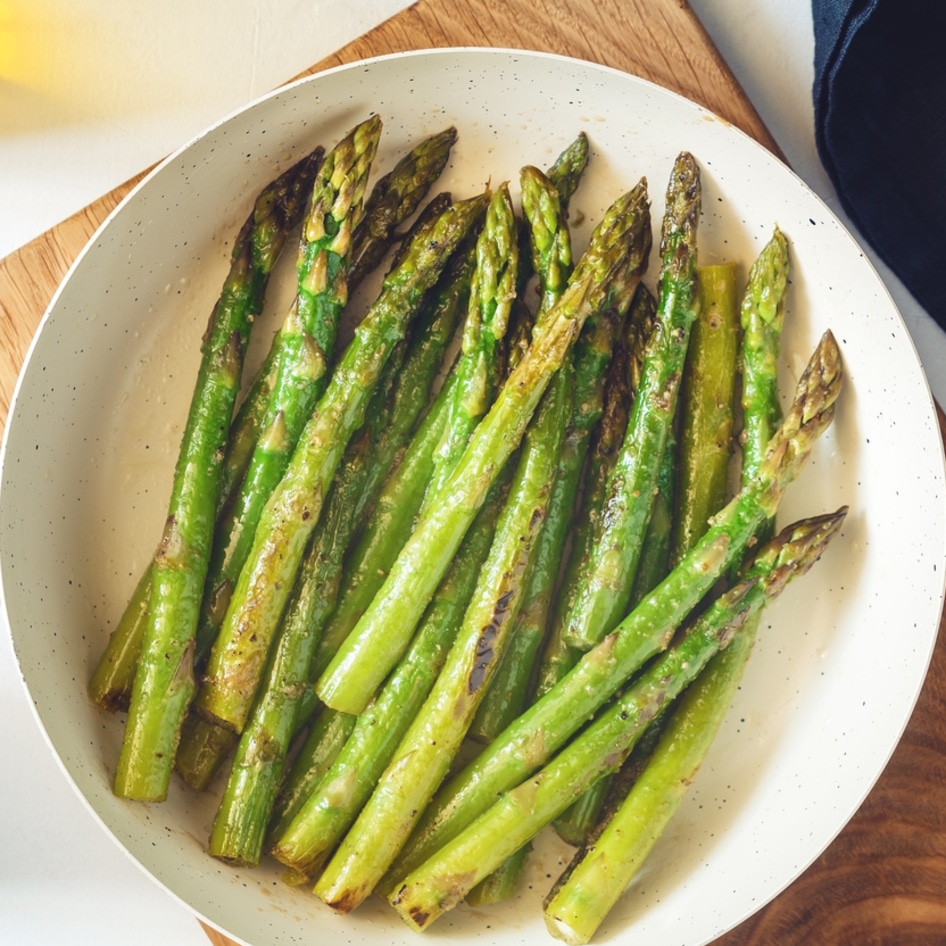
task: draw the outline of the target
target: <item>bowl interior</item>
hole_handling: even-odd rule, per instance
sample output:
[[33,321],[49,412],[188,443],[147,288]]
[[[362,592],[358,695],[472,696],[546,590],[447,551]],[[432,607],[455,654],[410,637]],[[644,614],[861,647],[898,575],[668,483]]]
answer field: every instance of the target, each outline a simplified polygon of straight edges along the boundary
[[[177,447],[197,365],[199,339],[227,268],[231,242],[259,187],[317,142],[329,146],[372,111],[386,121],[377,175],[424,135],[455,124],[460,138],[440,186],[461,198],[506,178],[515,186],[522,164],[545,166],[583,129],[593,145],[592,163],[572,205],[576,246],[581,247],[609,202],[646,175],[657,222],[673,158],[686,148],[703,166],[702,263],[736,260],[744,271],[778,224],[792,243],[793,272],[780,373],[787,396],[821,333],[830,327],[841,344],[848,378],[835,423],[784,500],[781,521],[850,505],[845,531],[814,570],[770,608],[738,700],[678,816],[600,935],[614,941],[707,943],[768,901],[805,868],[853,814],[895,747],[922,683],[937,629],[943,593],[944,498],[942,446],[929,392],[906,329],[879,278],[835,217],[791,172],[747,137],[690,102],[636,78],[587,63],[538,54],[499,50],[442,50],[399,55],[343,67],[294,84],[234,114],[171,156],[116,210],[74,266],[45,317],[21,377],[5,436],[0,501],[0,576],[14,646],[37,717],[62,767],[95,816],[144,869],[203,918],[238,940],[256,946],[310,941],[313,931],[339,942],[393,945],[417,940],[382,904],[370,903],[348,918],[335,917],[306,890],[288,887],[273,863],[250,872],[221,865],[203,853],[218,792],[196,797],[176,784],[166,804],[150,806],[120,802],[109,791],[122,722],[90,705],[84,690],[91,670],[160,534]],[[428,934],[454,941],[514,942],[545,936],[540,903],[567,852],[546,839],[519,898],[489,911],[459,908]],[[291,296],[291,260],[276,275],[267,318],[278,320]]]

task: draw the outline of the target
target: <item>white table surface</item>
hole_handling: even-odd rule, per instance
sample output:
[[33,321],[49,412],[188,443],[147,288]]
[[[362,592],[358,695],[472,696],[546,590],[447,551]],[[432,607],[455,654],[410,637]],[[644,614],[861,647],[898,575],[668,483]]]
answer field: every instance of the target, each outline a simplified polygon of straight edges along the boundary
[[[160,4],[142,0],[11,0],[0,10],[0,258],[166,155],[219,118],[300,73],[311,64],[409,4],[406,0],[359,0],[344,4],[316,0],[167,0]],[[5,625],[0,644],[0,707],[3,772],[0,782],[0,942],[14,946],[60,943],[75,946],[206,946],[207,939],[191,913],[137,868],[108,837],[73,792],[45,744],[23,689]],[[813,38],[808,0],[689,0],[796,171],[844,219],[815,150],[812,127]],[[946,336],[887,270],[875,263],[904,317],[938,402],[946,405]]]

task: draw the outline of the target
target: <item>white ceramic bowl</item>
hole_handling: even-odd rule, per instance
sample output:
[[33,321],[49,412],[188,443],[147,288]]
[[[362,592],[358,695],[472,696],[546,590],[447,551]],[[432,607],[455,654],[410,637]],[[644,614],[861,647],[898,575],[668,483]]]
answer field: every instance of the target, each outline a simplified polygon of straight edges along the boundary
[[[498,50],[443,50],[398,55],[342,67],[292,85],[232,115],[167,159],[115,211],[75,264],[43,320],[20,380],[5,436],[0,504],[0,567],[12,640],[41,726],[75,788],[111,835],[149,874],[209,923],[251,946],[325,941],[384,945],[418,941],[382,903],[371,903],[345,919],[334,916],[306,890],[284,886],[274,864],[250,872],[223,866],[203,853],[217,793],[196,798],[175,784],[167,804],[150,806],[119,801],[109,791],[121,722],[90,705],[84,689],[92,667],[160,533],[177,445],[196,369],[198,340],[225,273],[231,241],[259,186],[317,142],[330,145],[373,110],[386,120],[378,174],[423,135],[455,123],[461,135],[442,183],[459,197],[478,192],[486,181],[516,180],[523,163],[546,166],[581,129],[590,136],[594,157],[573,205],[579,247],[608,202],[646,174],[658,221],[673,157],[684,148],[703,165],[702,262],[735,259],[746,267],[778,224],[792,242],[794,269],[780,371],[787,394],[821,333],[831,327],[842,346],[848,377],[836,421],[785,500],[781,520],[850,505],[845,531],[810,575],[789,589],[771,610],[738,700],[697,782],[641,874],[599,935],[604,941],[698,944],[712,940],[769,901],[811,862],[852,815],[876,779],[903,730],[926,672],[942,604],[946,538],[942,449],[931,398],[907,332],[879,278],[837,220],[788,169],[748,138],[701,108],[652,84],[595,65],[539,54]],[[545,844],[520,898],[489,910],[456,909],[425,935],[454,942],[522,943],[546,938],[539,903],[558,867],[559,847]],[[271,311],[281,314],[291,288],[286,266]]]

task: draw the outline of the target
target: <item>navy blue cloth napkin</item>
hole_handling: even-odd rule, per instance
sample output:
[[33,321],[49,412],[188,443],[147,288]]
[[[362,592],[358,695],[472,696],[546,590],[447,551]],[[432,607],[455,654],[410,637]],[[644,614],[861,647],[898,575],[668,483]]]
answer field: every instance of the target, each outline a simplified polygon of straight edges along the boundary
[[946,329],[946,0],[812,0],[815,41],[815,77],[813,91],[816,145],[844,209],[869,244],[935,320]]

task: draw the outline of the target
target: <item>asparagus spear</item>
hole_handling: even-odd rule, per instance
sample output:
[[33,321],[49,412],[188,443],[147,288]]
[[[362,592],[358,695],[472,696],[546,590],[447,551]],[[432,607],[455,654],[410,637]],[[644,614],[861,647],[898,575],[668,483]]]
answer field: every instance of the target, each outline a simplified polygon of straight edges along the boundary
[[363,424],[366,407],[392,349],[403,336],[426,291],[435,283],[451,254],[478,219],[486,197],[481,196],[453,204],[430,229],[417,234],[400,267],[386,276],[380,295],[357,328],[309,422],[304,429],[284,475],[263,511],[251,551],[241,572],[220,633],[212,651],[205,680],[197,696],[197,708],[203,715],[237,731],[242,731],[263,670],[271,642],[299,568],[309,538],[321,513],[324,497],[350,435]]
[[[445,341],[441,334],[463,309],[469,281],[461,251],[451,261],[442,286],[430,306],[431,317],[430,326],[396,385],[394,396],[399,421],[384,430],[383,445],[374,450],[371,459],[372,472],[367,475],[358,505],[367,504],[370,496],[373,502],[379,479],[387,473],[393,458],[389,456],[409,419],[402,410],[421,411],[430,380],[426,373],[434,366],[430,361]],[[236,735],[207,720],[189,718],[184,730],[178,754],[178,771],[191,787],[203,791],[226,755],[236,743]],[[315,674],[322,669],[344,635],[339,633],[343,620],[333,620],[328,630],[320,625],[321,634],[315,635],[316,656],[312,660]],[[411,243],[410,237],[432,223],[449,205],[449,195],[441,194],[429,201],[413,225],[391,267],[396,267],[403,252]],[[415,458],[413,444],[404,461],[397,464],[392,480],[402,486],[417,476],[427,479]],[[337,535],[336,548],[321,567],[325,569],[322,582],[309,584],[310,589],[325,588],[330,575],[333,583],[342,581],[334,570],[341,564],[338,558],[345,550],[339,547],[343,538]],[[383,517],[385,508],[404,509],[403,491],[392,488],[384,492],[374,511],[373,520]],[[311,690],[307,687],[301,698],[298,713],[300,726],[311,715],[317,702]],[[436,441],[439,436],[440,413],[436,403],[424,421],[422,430]],[[318,606],[326,615],[334,613],[336,588],[331,595],[321,598]],[[364,577],[348,582],[348,589],[363,589],[370,583]],[[359,513],[352,516],[349,525],[361,527]],[[305,771],[305,759],[300,759],[300,771]],[[372,562],[365,564],[369,574]],[[424,441],[424,433],[415,438]]]
[[677,438],[672,432],[666,446],[658,478],[651,516],[640,557],[631,596],[632,606],[635,606],[663,580],[669,570],[671,562],[672,533],[675,504],[675,485],[677,470]]
[[[309,552],[301,581],[306,585],[306,597],[294,607],[297,623],[311,625],[318,621],[318,627],[312,627],[312,646],[323,643],[321,634],[327,614],[334,608],[344,547],[395,459],[411,425],[428,401],[434,372],[438,370],[440,357],[456,322],[456,314],[443,299],[450,294],[445,289],[427,310],[432,314],[429,323],[422,319],[421,335],[403,371],[390,360],[384,369],[388,378],[397,377],[390,403],[385,403],[389,380],[375,396],[377,410],[368,408],[371,446],[361,443],[355,450],[363,455],[353,461],[356,469],[345,474],[364,480],[360,490],[350,482],[339,488],[354,500],[342,511],[329,511],[335,525],[330,534],[329,549],[321,543]],[[199,720],[185,726],[178,753],[178,771],[188,784],[199,790],[206,786],[222,758],[236,742],[209,720]],[[409,246],[414,234],[430,226],[450,205],[450,195],[440,193],[429,202],[414,223],[402,248]],[[309,688],[304,688],[298,713],[301,726],[314,710],[315,699]],[[384,415],[393,411],[394,422],[389,424]],[[401,264],[400,252],[391,265],[395,268]],[[314,571],[319,577],[305,578],[308,570]],[[403,342],[395,350],[403,349],[407,343]]]
[[[580,537],[569,560],[563,591],[563,602],[567,603],[580,576],[596,521],[602,512],[608,477],[625,431],[628,413],[639,385],[645,343],[654,326],[655,300],[648,292],[640,300],[641,320],[632,324],[623,363],[614,364],[620,373],[614,378],[600,430],[590,460]],[[674,439],[671,432],[664,454],[653,499],[653,508],[644,539],[630,604],[632,608],[667,575],[669,549],[669,519],[672,502],[670,492],[674,475]],[[568,843],[580,845],[599,818],[610,781],[602,778],[554,822],[555,832]],[[540,691],[544,693],[574,665],[582,652],[562,642],[560,619],[555,625],[541,666]]]
[[[309,155],[262,191],[236,239],[231,258],[231,265],[202,342],[202,357],[177,461],[164,534],[146,579],[137,586],[143,594],[150,583],[150,603],[142,634],[123,741],[114,782],[115,794],[142,800],[164,800],[183,716],[195,686],[191,665],[200,593],[206,572],[219,489],[220,468],[228,430],[241,381],[242,367],[252,323],[260,311],[268,278],[304,201],[304,190],[318,156]],[[113,689],[120,667],[111,659],[115,653],[130,654],[123,635],[134,631],[134,623],[123,622],[91,682],[91,693],[101,702],[121,701]],[[134,602],[129,610],[137,619],[145,609]]]
[[[597,387],[589,386],[588,397],[581,397],[580,373],[576,416],[573,422],[576,444],[569,467],[577,502],[571,544],[549,617],[550,622],[534,684],[535,696],[541,696],[572,668],[582,651],[570,646],[563,638],[564,621],[579,586],[605,496],[607,481],[626,431],[629,411],[637,389],[644,346],[653,328],[657,302],[644,285],[637,289],[623,335],[616,344],[610,361],[600,362],[599,369],[589,377],[598,380]],[[585,481],[583,495],[578,496],[579,479],[584,476]],[[570,436],[562,455],[567,461],[569,453]]]
[[[278,374],[279,336],[278,330],[274,335],[266,355],[243,399],[240,403],[229,430],[226,451],[221,471],[217,516],[219,520],[223,510],[229,507],[251,461],[254,448],[264,421],[267,409]],[[307,209],[314,182],[314,176],[308,183],[305,202],[302,206]]]
[[786,292],[790,267],[788,242],[783,233],[776,227],[773,235],[752,265],[740,308],[740,317],[743,334],[741,358],[743,427],[741,438],[743,462],[742,479],[750,478],[763,460],[768,439],[782,417],[777,382],[777,361],[785,312]]
[[815,441],[831,422],[842,381],[840,353],[833,335],[827,331],[819,342],[797,386],[792,406],[771,440],[765,458],[754,478],[718,513],[709,529],[669,574],[601,643],[584,654],[574,667],[501,734],[472,763],[452,777],[437,793],[400,857],[395,873],[405,874],[479,815],[498,794],[520,782],[544,763],[644,662],[667,645],[669,631],[679,625],[728,567],[743,554],[760,523],[773,516],[783,493],[800,471]]
[[393,238],[397,227],[413,214],[436,179],[441,175],[457,137],[457,130],[451,126],[421,142],[399,160],[393,169],[377,181],[366,201],[364,216],[353,232],[352,245],[350,283],[356,285],[380,263]]
[[[276,369],[270,398],[259,421],[262,428],[279,430],[277,445],[263,438],[252,451],[250,468],[232,504],[218,521],[216,557],[212,561],[197,640],[196,669],[203,670],[232,587],[231,577],[219,582],[221,572],[214,573],[214,566],[235,574],[245,555],[245,544],[252,536],[260,508],[270,492],[273,479],[283,469],[311,404],[326,383],[325,359],[320,356],[333,348],[339,318],[353,280],[345,275],[350,256],[350,226],[361,214],[360,203],[371,158],[381,128],[376,122],[359,125],[330,155],[325,173],[316,181],[308,228],[323,218],[326,234],[321,242],[304,242],[299,261],[299,291],[286,322],[275,338],[269,357]],[[189,722],[182,735],[177,768],[184,780],[195,789],[205,788],[235,741],[209,719]],[[324,291],[315,296],[306,281],[320,268],[326,272]],[[424,213],[443,211],[450,199],[442,195],[431,201]],[[304,606],[298,611],[297,622],[302,623],[313,615]],[[311,361],[319,368],[312,377],[307,376]],[[245,772],[243,795],[250,793],[245,786],[252,776]],[[312,332],[299,336],[299,326]],[[416,205],[400,208],[405,214]],[[389,217],[393,208],[381,208]],[[411,193],[411,202],[420,197]]]
[[[571,515],[573,500],[569,479],[561,478],[563,453],[560,448],[558,461],[552,475],[546,520],[537,538],[521,607],[502,658],[468,731],[473,738],[486,742],[518,713],[525,701],[536,652],[544,632],[545,604],[558,571],[558,563]],[[562,294],[573,267],[570,235],[560,196],[550,178],[533,167],[527,166],[520,172],[521,203],[529,234],[532,265],[539,278],[540,301],[536,317],[536,331],[541,332],[545,316]],[[562,415],[549,423],[558,423],[564,431],[574,409],[573,396],[575,369],[573,347],[543,397],[558,404]]]
[[748,614],[781,592],[790,579],[805,572],[816,562],[844,519],[845,508],[834,514],[796,525],[771,544],[745,580],[715,601],[680,640],[672,646],[629,688],[535,776],[507,791],[477,821],[408,875],[390,899],[402,919],[420,931],[461,900],[470,888],[530,839],[603,774],[618,768],[661,707],[675,699],[714,655],[724,648],[739,631]]
[[[514,478],[487,558],[482,567],[469,607],[431,692],[415,717],[368,801],[316,882],[314,893],[339,911],[350,912],[369,894],[391,864],[423,808],[452,764],[500,657],[521,602],[535,540],[542,527],[563,432],[562,412],[554,398],[545,398],[526,433]],[[553,384],[546,391],[566,395]]]
[[551,179],[533,166],[526,166],[520,170],[520,189],[522,210],[527,227],[532,267],[539,280],[539,304],[536,315],[536,326],[540,329],[547,313],[561,297],[574,266],[570,233],[562,198]]
[[696,235],[700,206],[700,172],[692,156],[685,152],[679,154],[669,181],[661,241],[661,270],[658,289],[658,328],[650,336],[638,394],[632,408],[625,437],[609,481],[606,510],[590,556],[566,618],[563,639],[572,646],[587,650],[609,633],[628,607],[632,585],[649,517],[658,472],[672,422],[691,326],[697,312],[696,271]]
[[224,620],[234,585],[249,554],[263,507],[285,470],[303,428],[327,385],[342,311],[347,301],[352,232],[362,218],[364,194],[381,133],[381,120],[374,115],[351,130],[326,157],[316,179],[299,253],[297,293],[278,334],[277,377],[248,469],[231,505],[217,525],[198,633],[198,664],[201,669]]
[[511,374],[486,417],[478,424],[456,469],[443,488],[442,496],[419,522],[371,604],[317,683],[317,692],[326,704],[347,712],[360,713],[404,651],[422,613],[493,482],[518,443],[553,374],[561,364],[575,335],[591,312],[607,306],[627,280],[637,283],[649,248],[645,186],[643,182],[610,208],[589,251],[583,256],[564,295],[549,314],[547,328]]
[[[620,332],[646,318],[642,304],[651,297],[644,287],[639,285],[633,294],[634,302],[628,315],[629,298],[616,296],[612,307],[593,316],[587,322],[552,384],[574,389],[570,417],[564,420],[567,430],[553,481],[548,517],[538,541],[535,566],[531,569],[522,610],[502,661],[471,728],[472,736],[487,742],[521,710],[530,696],[537,653],[545,638],[551,601],[572,522],[580,481],[592,434],[604,410],[605,373],[613,362]],[[565,246],[561,233],[566,227],[563,201],[556,201],[548,178],[528,166],[522,176],[523,207],[530,219],[534,236],[533,263],[540,276],[541,298],[553,302],[561,290]],[[542,329],[542,305],[536,320]],[[560,205],[561,218],[556,221],[556,204]]]
[[175,760],[175,770],[187,786],[197,792],[206,791],[222,765],[230,756],[237,744],[239,735],[232,730],[224,728],[192,711],[185,716]]
[[518,270],[517,222],[512,205],[508,184],[504,182],[495,191],[488,207],[485,222],[476,245],[476,265],[473,275],[468,311],[464,326],[460,357],[456,370],[458,376],[443,437],[434,454],[434,466],[422,509],[429,505],[453,470],[468,441],[471,432],[489,408],[499,386],[503,368],[502,347],[516,293],[515,282]]
[[[765,359],[765,368],[750,350],[743,355],[744,371],[749,373],[756,396],[744,408],[744,420],[753,434],[747,446],[752,458],[743,465],[743,483],[750,482],[764,454],[768,439],[780,418],[774,356]],[[710,446],[691,450],[689,477],[698,479],[703,475],[716,484],[713,488],[688,489],[687,514],[694,524],[706,523],[710,515],[722,504],[728,457],[725,451],[715,447],[725,443],[727,435],[719,437],[715,422],[703,428]],[[654,587],[664,574],[670,551],[667,485],[659,490],[635,583],[634,602],[638,601]],[[783,293],[787,260],[782,259],[771,269],[773,252],[783,256],[776,240],[754,266],[744,304],[743,322],[747,322],[759,299],[769,297],[773,304]],[[709,276],[723,276],[721,284],[714,290],[715,278],[701,280],[700,291],[704,301],[698,326],[716,307],[714,299],[720,295],[725,303],[725,326],[730,322],[734,305],[731,299],[734,273],[711,266]],[[730,341],[734,330],[731,326],[726,329],[721,348],[726,355],[723,379],[734,377],[734,353]],[[745,642],[753,639],[754,631],[747,627],[740,638],[740,645],[716,659],[731,666],[737,663],[736,653],[748,655]],[[586,814],[577,810],[566,825],[560,825],[575,843],[590,826],[586,817],[584,825],[575,823]],[[706,379],[711,381],[719,365],[699,354],[704,344],[700,334],[695,329],[690,351],[711,367]],[[731,379],[722,386],[720,415],[725,426],[729,425]],[[754,420],[752,415],[764,406],[768,421],[765,425]],[[702,413],[708,419],[717,413],[710,398],[710,407]],[[591,792],[600,796],[607,786],[600,782]],[[686,535],[687,545],[696,537],[691,528]],[[664,479],[674,475],[665,461]],[[772,531],[763,525],[758,534],[770,535]],[[693,462],[694,455],[701,456],[702,462]],[[672,459],[668,452],[664,461]]]
[[480,881],[466,894],[465,901],[471,907],[483,906],[501,902],[509,899],[516,894],[532,848],[531,843],[527,843],[508,857],[494,870]]
[[[261,313],[269,276],[287,242],[289,233],[301,222],[315,175],[321,163],[324,152],[320,146],[291,167],[261,191],[254,205],[252,225],[242,227],[232,252],[232,268],[223,292],[233,295],[228,305],[244,307],[253,319]],[[148,617],[148,606],[151,594],[151,565],[149,561],[90,679],[89,694],[95,702],[107,709],[127,709]],[[218,510],[226,499],[231,481],[241,474],[242,455],[228,449],[219,472],[219,483],[216,496]],[[243,404],[231,425],[227,444],[234,440],[234,431],[245,430],[253,411]],[[242,279],[245,288],[234,291]]]
[[138,582],[96,666],[89,683],[88,692],[93,701],[103,708],[111,710],[127,710],[131,695],[135,675],[147,627],[152,586],[152,561],[149,561]]
[[726,263],[698,268],[699,314],[693,326],[682,383],[681,426],[679,437],[678,482],[676,490],[677,512],[675,516],[671,560],[675,562],[705,529],[708,520],[726,501],[728,488],[729,462],[732,454],[739,333],[739,308],[737,300],[735,263]]
[[546,174],[556,190],[563,210],[567,212],[570,201],[575,192],[588,165],[590,148],[588,137],[584,132],[580,132],[576,137],[558,156],[553,164],[547,169]]

